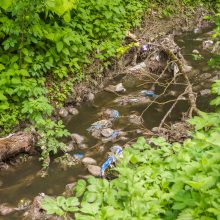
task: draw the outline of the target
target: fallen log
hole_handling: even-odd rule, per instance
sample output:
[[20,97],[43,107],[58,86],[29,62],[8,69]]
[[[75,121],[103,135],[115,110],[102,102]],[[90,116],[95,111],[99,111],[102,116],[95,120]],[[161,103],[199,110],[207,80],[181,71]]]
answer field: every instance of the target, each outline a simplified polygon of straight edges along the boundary
[[35,141],[33,134],[29,133],[22,132],[18,132],[18,133],[11,134],[6,137],[2,138],[0,138],[0,162],[3,161],[7,160],[7,159],[20,153],[26,153],[30,152],[34,145]]

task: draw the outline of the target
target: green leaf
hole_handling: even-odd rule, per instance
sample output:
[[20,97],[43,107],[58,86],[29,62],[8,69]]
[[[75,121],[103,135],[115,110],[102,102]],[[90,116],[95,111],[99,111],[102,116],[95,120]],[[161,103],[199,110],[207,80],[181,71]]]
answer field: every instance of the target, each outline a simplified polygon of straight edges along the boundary
[[78,197],[82,196],[86,188],[86,184],[87,185],[85,180],[82,179],[78,181],[76,187],[75,191],[76,189],[76,197]]
[[96,215],[98,212],[99,208],[98,204],[94,203],[94,204],[87,203],[83,203],[82,205],[82,209],[81,207],[80,211],[87,214]]
[[59,54],[62,50],[63,48],[63,43],[64,42],[60,41],[56,44],[56,47]]
[[0,7],[4,9],[5,10],[6,10],[10,7],[13,2],[13,0],[0,0]]
[[6,101],[7,99],[7,98],[3,93],[3,91],[0,91],[0,101]]
[[78,198],[74,197],[71,197],[67,199],[66,202],[67,206],[70,206],[68,207],[73,206],[78,206],[79,204]]

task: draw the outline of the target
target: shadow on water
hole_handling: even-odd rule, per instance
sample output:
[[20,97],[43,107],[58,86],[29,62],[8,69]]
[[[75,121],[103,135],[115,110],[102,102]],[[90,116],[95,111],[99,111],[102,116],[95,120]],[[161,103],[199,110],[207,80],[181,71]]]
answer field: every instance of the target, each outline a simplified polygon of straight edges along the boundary
[[[41,163],[35,158],[32,159],[6,171],[0,171],[0,204],[6,202],[16,206],[20,199],[33,199],[38,193],[43,192],[49,195],[57,195],[63,192],[65,185],[75,181],[80,178],[80,176],[88,174],[85,168],[80,164],[64,170],[56,163],[52,162],[50,166],[49,173],[45,178],[41,178],[37,174],[41,168]],[[118,106],[113,102],[117,95],[103,91],[97,94],[94,103],[84,103],[78,108],[80,113],[76,116],[71,118],[71,120],[66,122],[67,127],[71,133],[78,133],[86,137],[88,148],[83,150],[76,149],[76,152],[81,152],[94,158],[97,160],[99,166],[105,160],[106,154],[109,148],[113,143],[107,143],[104,148],[104,152],[99,152],[95,149],[91,150],[90,147],[97,144],[97,140],[90,135],[86,130],[91,124],[99,119],[98,113],[104,108],[113,108],[118,110],[122,116],[130,115],[132,111],[134,111],[140,114],[145,109],[146,105],[129,106]],[[205,73],[212,73],[213,71],[207,65],[207,61],[211,55],[206,51],[202,50],[202,40],[209,38],[209,33],[207,32],[199,34],[190,33],[186,33],[180,36],[176,37],[176,41],[182,49],[184,57],[193,67],[193,71],[198,75]],[[170,108],[171,104],[165,105],[152,105],[143,115],[145,127],[149,129],[159,125],[160,122],[166,112]],[[144,81],[132,77],[127,79],[123,82],[127,90],[125,94],[132,94],[143,89],[149,89],[150,87],[145,86],[137,87]],[[169,120],[174,121],[180,119],[183,112],[187,111],[188,107],[188,101],[181,101],[175,108]],[[119,129],[123,128],[126,131],[137,129],[139,127],[128,123],[125,119],[121,118],[114,125],[114,129]],[[198,97],[198,105],[200,109],[208,111],[210,110],[208,103],[210,99],[210,96]],[[201,51],[201,54],[205,59],[198,61],[193,60],[191,54],[194,49]],[[11,220],[20,218],[18,213],[14,213],[14,214],[0,218],[1,219],[9,219]],[[114,79],[111,84],[119,83],[122,79],[122,75]],[[171,88],[171,90],[179,92],[182,88],[176,85]],[[129,139],[136,137],[138,134],[130,132],[128,136]],[[156,87],[155,92],[159,94],[161,91],[161,87]],[[196,86],[197,77],[195,77],[194,81]],[[166,99],[170,98],[168,95]]]

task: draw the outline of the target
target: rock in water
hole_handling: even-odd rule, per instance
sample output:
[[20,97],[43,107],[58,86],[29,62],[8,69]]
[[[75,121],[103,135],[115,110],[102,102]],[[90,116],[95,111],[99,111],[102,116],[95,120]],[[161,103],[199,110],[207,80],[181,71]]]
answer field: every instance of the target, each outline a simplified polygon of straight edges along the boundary
[[183,68],[183,69],[185,73],[189,73],[192,69],[192,67],[188,65],[184,65]]
[[11,213],[15,211],[16,209],[12,207],[11,207],[5,203],[1,204],[0,205],[0,214],[2,215],[6,215]]
[[68,110],[70,114],[74,115],[78,115],[79,113],[79,112],[76,108],[70,107]]
[[107,129],[103,129],[101,132],[102,136],[107,137],[113,136],[112,135],[114,131],[114,130],[110,128],[105,128]]
[[204,41],[203,44],[203,48],[204,50],[211,49],[214,43],[212,40],[206,40],[208,41]]
[[90,174],[96,177],[99,177],[101,172],[101,168],[98,166],[92,165],[88,165],[88,167],[87,167]]
[[59,111],[59,115],[62,117],[67,117],[68,116],[68,112],[65,108],[61,108]]
[[82,159],[82,163],[87,166],[88,165],[96,165],[97,163],[98,162],[94,159],[89,157],[86,157]]
[[115,88],[115,92],[125,92],[126,90],[122,84],[123,83],[120,83],[116,85]]
[[84,137],[78,134],[74,133],[70,135],[72,136],[71,137],[73,141],[77,144],[82,144],[84,141]]
[[93,101],[95,99],[95,95],[94,94],[90,92],[88,95],[88,99],[89,101]]

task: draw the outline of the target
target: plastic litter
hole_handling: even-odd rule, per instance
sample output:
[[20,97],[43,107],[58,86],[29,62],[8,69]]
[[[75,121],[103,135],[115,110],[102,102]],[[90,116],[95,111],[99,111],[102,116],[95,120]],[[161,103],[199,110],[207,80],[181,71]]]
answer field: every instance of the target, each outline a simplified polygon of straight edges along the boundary
[[111,147],[111,150],[115,155],[120,156],[122,155],[123,151],[122,147],[118,145],[114,145],[116,146]]
[[113,139],[119,136],[120,132],[119,130],[115,130],[112,134],[110,138]]
[[107,120],[101,120],[99,121],[98,121],[92,124],[87,130],[87,131],[91,132],[95,130],[100,130],[104,128],[106,128],[111,125],[111,122]]
[[108,157],[106,161],[102,164],[101,169],[101,171],[100,176],[103,177],[104,177],[105,173],[105,171],[109,166],[110,168],[112,164],[116,162],[116,157],[122,157],[123,151],[122,147],[118,145],[116,145],[111,148],[112,154],[113,152],[115,156],[112,156],[114,155]]
[[101,172],[100,176],[103,177],[105,173],[105,170],[112,165],[112,162],[113,164],[116,160],[117,159],[113,156],[109,156],[107,160],[102,164],[101,168]]
[[112,112],[112,116],[115,120],[116,119],[120,117],[120,113],[116,110],[113,109]]
[[144,52],[148,51],[152,48],[151,47],[149,44],[145,44],[147,45],[143,45],[141,48],[141,51]]
[[145,96],[152,97],[156,97],[156,95],[153,91],[147,90],[142,90],[140,93]]
[[76,160],[81,160],[84,156],[84,154],[82,153],[76,153],[73,155]]

